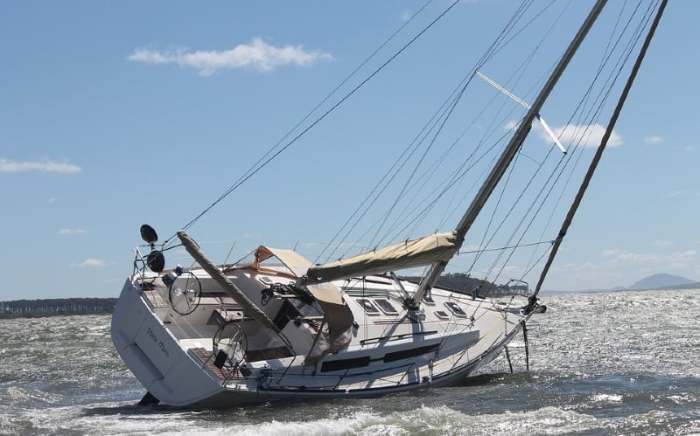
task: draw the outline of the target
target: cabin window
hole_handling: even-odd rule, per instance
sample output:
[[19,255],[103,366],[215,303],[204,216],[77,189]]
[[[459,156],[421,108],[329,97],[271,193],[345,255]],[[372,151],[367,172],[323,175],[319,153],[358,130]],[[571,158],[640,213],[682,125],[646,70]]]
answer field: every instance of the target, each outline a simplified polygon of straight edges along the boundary
[[463,309],[457,304],[451,301],[449,301],[444,303],[445,305],[455,316],[460,317],[465,317],[467,316]]
[[356,368],[367,367],[370,363],[370,357],[368,356],[361,357],[331,361],[323,362],[321,370],[322,372],[343,370],[347,370]]
[[398,312],[391,303],[391,302],[386,299],[374,299],[373,301],[374,303],[384,314],[389,315],[396,315],[399,313]]
[[398,351],[390,353],[387,353],[383,359],[385,363],[419,356],[425,354],[433,352],[437,350],[439,346],[439,344],[430,345],[421,347]]
[[380,313],[379,311],[373,303],[368,299],[357,299],[356,301],[364,310],[367,314],[372,315],[377,315]]
[[435,316],[440,319],[445,320],[449,319],[449,315],[444,311],[440,310],[434,312]]

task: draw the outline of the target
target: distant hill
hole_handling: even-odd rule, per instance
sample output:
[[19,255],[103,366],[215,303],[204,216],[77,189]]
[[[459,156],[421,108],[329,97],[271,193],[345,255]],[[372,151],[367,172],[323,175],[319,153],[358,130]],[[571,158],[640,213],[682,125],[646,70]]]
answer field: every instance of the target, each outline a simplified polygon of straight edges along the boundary
[[[469,295],[484,297],[498,297],[514,295],[528,295],[528,291],[527,287],[517,284],[513,284],[510,286],[498,285],[478,278],[472,277],[468,274],[462,273],[447,273],[440,276],[435,286],[442,288]],[[422,277],[412,276],[403,277],[403,278],[417,284],[422,280]]]
[[695,281],[684,277],[661,273],[659,274],[655,274],[638,281],[630,286],[629,289],[634,290],[659,289],[682,287],[695,284],[697,282]]

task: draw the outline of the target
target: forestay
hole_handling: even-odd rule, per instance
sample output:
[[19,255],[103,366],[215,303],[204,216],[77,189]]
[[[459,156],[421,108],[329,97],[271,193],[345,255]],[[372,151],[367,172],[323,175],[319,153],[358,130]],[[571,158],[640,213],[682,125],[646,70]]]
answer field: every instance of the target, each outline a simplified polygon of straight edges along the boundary
[[449,260],[457,249],[455,233],[438,233],[413,240],[408,240],[401,243],[345,259],[309,268],[306,279],[308,283],[321,283],[353,277],[357,277],[431,264],[436,262]]

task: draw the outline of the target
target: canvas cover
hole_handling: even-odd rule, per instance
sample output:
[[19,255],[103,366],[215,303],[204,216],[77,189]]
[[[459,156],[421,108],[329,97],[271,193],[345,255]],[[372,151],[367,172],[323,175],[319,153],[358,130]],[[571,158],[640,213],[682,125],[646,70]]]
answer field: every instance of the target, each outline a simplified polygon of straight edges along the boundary
[[349,258],[309,268],[306,274],[308,283],[319,283],[392,271],[430,264],[436,262],[449,260],[457,249],[456,242],[456,236],[451,233],[438,233],[413,240],[408,240],[404,242]]
[[241,307],[245,314],[275,332],[279,332],[279,330],[272,320],[256,305],[247,297],[245,293],[233,284],[220,269],[213,264],[203,252],[197,243],[183,231],[178,231],[177,235],[187,251],[214,280],[228,293],[232,296]]
[[[346,332],[350,329],[354,320],[351,310],[344,301],[341,289],[330,283],[310,284],[306,286],[309,291],[320,304],[324,313],[324,318],[329,330],[329,339],[331,351],[338,349],[345,345]],[[277,259],[298,278],[302,277],[313,264],[294,250],[273,248],[264,246],[259,246],[255,253],[257,264],[273,257]]]
[[260,263],[273,257],[277,258],[294,276],[299,277],[303,276],[312,264],[309,260],[305,258],[293,250],[274,248],[263,246],[259,246],[255,253],[256,268]]

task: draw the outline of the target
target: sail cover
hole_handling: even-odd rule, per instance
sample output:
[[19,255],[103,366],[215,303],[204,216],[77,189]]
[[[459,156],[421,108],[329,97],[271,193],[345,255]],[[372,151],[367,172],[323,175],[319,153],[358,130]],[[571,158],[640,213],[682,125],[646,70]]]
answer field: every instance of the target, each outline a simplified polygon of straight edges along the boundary
[[[318,302],[323,310],[324,314],[324,319],[328,326],[329,332],[330,352],[334,351],[342,347],[350,338],[346,333],[352,326],[354,319],[351,311],[344,300],[340,288],[330,283],[323,283],[319,284],[309,284],[305,286]],[[293,250],[272,248],[261,245],[255,252],[256,263],[259,267],[260,263],[273,257],[277,258],[294,276],[300,277],[314,264]]]
[[261,245],[255,252],[255,257],[256,269],[264,261],[274,257],[278,259],[294,276],[301,277],[312,264],[309,260],[292,250],[267,247]]
[[404,242],[349,258],[310,268],[307,272],[307,283],[319,283],[353,277],[358,277],[430,264],[436,262],[449,260],[457,249],[455,233],[439,233],[412,240],[408,240]]

